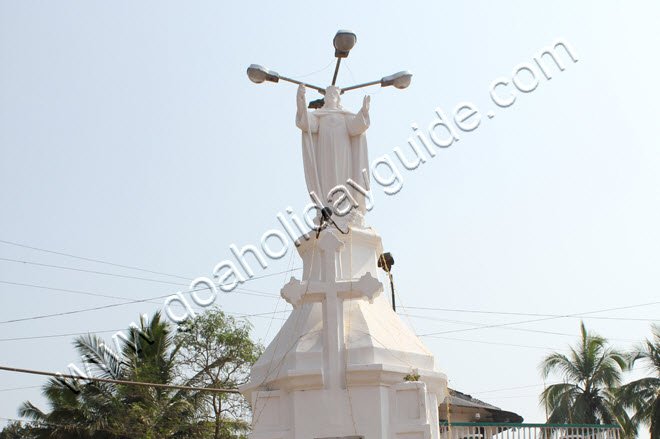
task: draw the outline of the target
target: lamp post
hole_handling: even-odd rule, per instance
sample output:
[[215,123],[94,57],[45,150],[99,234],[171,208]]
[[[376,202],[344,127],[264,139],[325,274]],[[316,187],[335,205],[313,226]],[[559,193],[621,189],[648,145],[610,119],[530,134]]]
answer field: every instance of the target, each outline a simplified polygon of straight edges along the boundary
[[393,282],[393,278],[391,272],[391,268],[394,264],[394,260],[392,254],[388,252],[387,253],[381,254],[378,260],[378,267],[383,269],[388,274],[390,282],[391,290],[392,305],[394,312],[396,312],[395,295],[394,287]]
[[[324,96],[325,92],[325,88],[306,83],[290,78],[283,76],[276,72],[257,64],[251,64],[247,70],[247,75],[252,82],[259,84],[266,82],[278,83],[280,80],[304,86],[315,90]],[[339,30],[336,34],[333,40],[333,45],[335,49],[335,56],[337,60],[333,76],[331,85],[335,86],[337,79],[339,70],[342,59],[347,57],[357,41],[356,35],[353,31],[347,30]],[[379,80],[372,81],[340,89],[341,93],[369,86],[380,84],[381,87],[393,86],[398,89],[405,89],[410,85],[412,77],[412,73],[406,70],[387,76],[383,77]],[[310,102],[310,108],[317,108],[323,105],[322,100]]]
[[333,40],[333,44],[335,48],[335,56],[337,59],[334,75],[333,76],[332,85],[335,85],[342,57],[343,58],[348,57],[350,50],[355,46],[357,38],[355,34],[351,31],[343,30],[338,31]]

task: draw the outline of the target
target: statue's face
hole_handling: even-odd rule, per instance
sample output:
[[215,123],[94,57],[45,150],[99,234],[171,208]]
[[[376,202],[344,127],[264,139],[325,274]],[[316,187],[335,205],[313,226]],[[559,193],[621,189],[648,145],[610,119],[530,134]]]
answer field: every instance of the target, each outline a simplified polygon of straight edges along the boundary
[[325,97],[324,98],[326,108],[336,109],[339,107],[340,99],[340,93],[338,87],[331,86],[326,89]]

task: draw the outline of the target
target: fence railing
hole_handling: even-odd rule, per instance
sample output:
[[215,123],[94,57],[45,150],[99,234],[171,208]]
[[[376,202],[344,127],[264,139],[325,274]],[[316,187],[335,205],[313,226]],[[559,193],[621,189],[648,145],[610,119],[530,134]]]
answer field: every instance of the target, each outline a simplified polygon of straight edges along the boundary
[[603,425],[599,424],[593,425],[567,424],[524,424],[502,423],[453,423],[449,424],[440,422],[440,439],[621,439],[621,431],[619,425]]

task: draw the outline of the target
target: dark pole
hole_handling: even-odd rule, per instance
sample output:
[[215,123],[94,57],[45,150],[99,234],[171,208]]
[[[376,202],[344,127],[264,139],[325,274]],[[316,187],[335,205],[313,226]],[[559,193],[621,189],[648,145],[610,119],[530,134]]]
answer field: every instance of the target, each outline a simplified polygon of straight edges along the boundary
[[387,273],[389,274],[390,283],[391,287],[391,294],[393,311],[396,312],[395,294],[393,282],[393,278],[391,273]]
[[394,312],[396,312],[395,293],[393,281],[393,277],[391,273],[391,269],[394,264],[394,260],[392,255],[388,252],[389,253],[384,253],[379,256],[378,261],[378,267],[386,271],[389,277],[391,289],[392,305]]
[[337,62],[335,70],[333,77],[332,84],[330,84],[334,86],[336,83],[337,78],[341,60],[341,57],[337,57]]

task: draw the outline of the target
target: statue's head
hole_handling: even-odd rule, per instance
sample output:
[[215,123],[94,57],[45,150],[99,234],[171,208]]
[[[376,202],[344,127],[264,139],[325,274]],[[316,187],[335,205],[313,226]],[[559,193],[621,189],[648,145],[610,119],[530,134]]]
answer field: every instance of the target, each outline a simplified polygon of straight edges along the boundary
[[339,88],[335,86],[330,86],[326,88],[324,98],[325,103],[324,104],[324,108],[331,109],[338,109],[340,102],[340,94],[341,92]]

